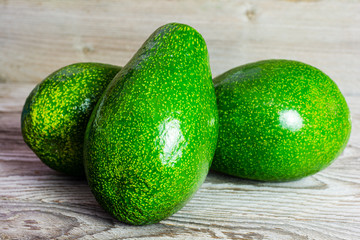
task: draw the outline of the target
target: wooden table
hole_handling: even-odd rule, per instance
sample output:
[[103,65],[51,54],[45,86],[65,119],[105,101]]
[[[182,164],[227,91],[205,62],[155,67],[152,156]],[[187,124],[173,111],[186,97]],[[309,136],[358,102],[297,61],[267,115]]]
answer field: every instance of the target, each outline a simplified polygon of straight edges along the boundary
[[[233,0],[205,1],[111,1],[0,1],[0,239],[279,239],[360,239],[360,59],[360,1],[279,1],[275,0],[237,1]],[[207,41],[214,76],[238,65],[257,60],[271,58],[283,58],[300,60],[318,67],[331,76],[344,94],[351,110],[353,125],[350,141],[344,152],[331,166],[317,174],[298,181],[283,183],[267,183],[248,181],[211,172],[201,188],[187,205],[174,215],[158,224],[140,227],[125,225],[111,218],[96,202],[84,180],[76,179],[57,173],[44,165],[24,143],[20,131],[20,115],[25,99],[36,83],[58,68],[74,62],[85,61],[96,61],[124,65],[150,33],[163,24],[172,21],[184,22],[198,29]]]

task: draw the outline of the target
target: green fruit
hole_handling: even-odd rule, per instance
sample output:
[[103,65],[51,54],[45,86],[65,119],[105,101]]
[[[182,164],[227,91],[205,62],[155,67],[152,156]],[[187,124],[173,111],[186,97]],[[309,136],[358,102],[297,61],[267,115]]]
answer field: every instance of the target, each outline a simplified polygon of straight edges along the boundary
[[285,60],[267,60],[249,64],[232,69],[214,79],[215,88],[219,113],[219,136],[217,148],[212,166],[213,170],[248,179],[268,181],[282,181],[295,180],[316,173],[329,165],[344,149],[348,141],[351,129],[351,122],[349,110],[345,100],[335,83],[326,75],[318,69],[300,62]]
[[44,163],[53,169],[70,175],[79,176],[84,175],[83,160],[83,140],[88,120],[92,111],[101,95],[115,75],[121,70],[121,67],[97,63],[77,63],[62,68],[51,74],[35,87],[27,98],[22,112],[21,121],[22,134],[24,139],[27,144]]
[[155,223],[171,215],[184,206],[200,186],[208,173],[216,146],[218,127],[218,117],[215,94],[212,82],[207,49],[204,39],[196,30],[186,25],[173,23],[162,26],[152,34],[109,86],[93,112],[86,131],[84,149],[85,169],[89,185],[97,200],[102,207],[120,221],[136,225]]

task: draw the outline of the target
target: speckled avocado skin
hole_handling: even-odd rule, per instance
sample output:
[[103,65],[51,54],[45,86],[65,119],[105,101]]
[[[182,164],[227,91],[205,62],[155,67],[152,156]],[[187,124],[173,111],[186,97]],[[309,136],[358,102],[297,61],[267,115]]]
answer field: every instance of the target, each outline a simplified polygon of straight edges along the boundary
[[159,222],[182,208],[204,181],[210,167],[215,150],[218,131],[218,117],[215,94],[209,64],[207,47],[201,35],[191,27],[183,24],[172,23],[162,26],[152,34],[109,86],[93,112],[86,131],[84,154],[86,175],[91,189],[100,205],[117,219],[128,224],[141,225]]
[[343,96],[336,85],[329,77],[319,70],[301,62],[286,60],[267,60],[249,64],[235,68],[219,76],[214,79],[219,115],[219,135],[218,144],[213,163],[211,169],[243,178],[266,181],[284,181],[295,180],[315,173],[327,167],[344,149],[348,141],[351,129],[351,121],[349,109]]
[[77,176],[84,175],[83,162],[83,142],[86,127],[92,111],[101,95],[107,86],[114,77],[122,68],[116,66],[98,63],[76,63],[62,68],[51,74],[35,87],[26,100],[21,117],[21,126],[23,138],[27,144],[46,165],[53,169],[70,175]]

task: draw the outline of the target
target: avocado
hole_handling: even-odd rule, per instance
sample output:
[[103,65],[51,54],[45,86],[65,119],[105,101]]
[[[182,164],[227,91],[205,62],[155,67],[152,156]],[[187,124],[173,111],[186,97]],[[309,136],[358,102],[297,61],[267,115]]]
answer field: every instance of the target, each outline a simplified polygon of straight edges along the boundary
[[84,156],[85,171],[89,185],[98,203],[111,215],[122,222],[134,225],[141,225],[155,223],[168,217],[183,207],[203,182],[209,170],[216,146],[218,130],[218,117],[215,94],[209,64],[207,47],[203,38],[196,30],[189,26],[176,23],[171,23],[158,28],[145,42],[132,58],[115,77],[102,96],[92,114],[85,133]]
[[345,100],[336,84],[325,74],[316,68],[300,62],[288,60],[264,60],[234,68],[222,74],[214,79],[215,89],[219,114],[219,137],[216,151],[211,169],[224,173],[243,178],[264,181],[287,181],[299,179],[313,174],[327,167],[344,149],[348,141],[351,129],[351,121],[349,109]]
[[84,176],[83,161],[83,144],[86,127],[91,113],[101,95],[115,75],[121,70],[121,67],[98,63],[78,63],[66,66],[54,72],[37,85],[32,91],[28,97],[23,108],[21,118],[21,129],[24,140],[27,144],[42,161],[44,163],[51,168],[60,172],[75,176]]

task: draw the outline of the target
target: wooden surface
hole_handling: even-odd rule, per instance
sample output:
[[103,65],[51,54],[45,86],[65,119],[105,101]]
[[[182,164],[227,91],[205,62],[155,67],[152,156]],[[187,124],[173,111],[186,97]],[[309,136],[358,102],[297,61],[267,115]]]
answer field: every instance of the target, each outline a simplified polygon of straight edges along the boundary
[[[360,239],[360,54],[360,0],[338,1],[265,0],[243,1],[228,0],[172,1],[30,1],[0,0],[0,239],[261,239]],[[325,71],[338,85],[345,96],[352,112],[353,128],[349,144],[342,155],[328,168],[317,174],[298,181],[285,183],[264,183],[247,181],[214,173],[210,173],[202,187],[195,196],[182,210],[158,224],[139,227],[125,225],[111,218],[96,202],[85,181],[65,176],[55,172],[44,165],[23,142],[20,131],[20,113],[26,97],[34,86],[51,72],[65,65],[80,61],[94,61],[124,65],[151,33],[162,24],[175,21],[186,23],[196,28],[204,37],[208,44],[210,59],[214,76],[235,66],[260,59],[277,58],[296,59],[313,65]]]

